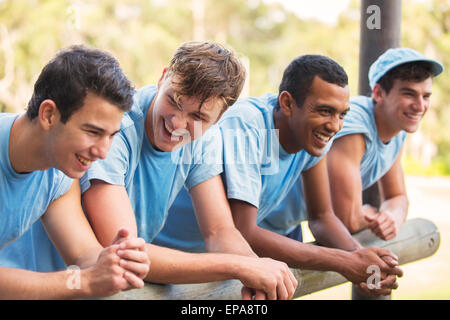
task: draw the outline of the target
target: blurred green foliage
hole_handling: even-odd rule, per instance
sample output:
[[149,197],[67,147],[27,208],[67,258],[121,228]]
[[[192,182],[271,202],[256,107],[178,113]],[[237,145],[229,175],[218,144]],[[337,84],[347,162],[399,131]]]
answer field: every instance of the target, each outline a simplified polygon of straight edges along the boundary
[[[20,112],[25,108],[32,91],[32,86],[41,69],[58,49],[72,44],[83,43],[108,51],[118,58],[124,70],[137,87],[157,82],[164,67],[169,61],[176,48],[184,41],[205,39],[217,41],[233,49],[244,59],[249,61],[249,95],[260,95],[266,92],[276,92],[284,69],[291,60],[300,54],[313,53],[328,55],[343,65],[349,74],[351,94],[357,94],[359,41],[359,0],[353,0],[334,26],[314,20],[302,20],[279,4],[268,4],[260,0],[193,0],[187,1],[165,0],[104,0],[100,1],[72,0],[0,0],[0,111],[11,111]],[[446,66],[450,66],[450,3],[446,0],[432,0],[425,2],[403,0],[402,45],[411,47],[439,59]],[[421,130],[437,148],[436,158],[443,163],[437,173],[450,175],[450,137],[446,124],[450,122],[450,110],[447,106],[450,96],[450,75],[446,72],[435,80],[432,108],[424,119]]]

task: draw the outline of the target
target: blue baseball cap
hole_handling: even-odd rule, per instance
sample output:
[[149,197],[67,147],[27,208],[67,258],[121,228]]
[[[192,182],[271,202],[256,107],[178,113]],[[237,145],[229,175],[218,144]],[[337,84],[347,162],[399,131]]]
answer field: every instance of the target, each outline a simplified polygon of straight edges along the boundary
[[375,85],[380,79],[383,76],[390,70],[402,64],[417,61],[421,61],[430,62],[432,66],[433,75],[436,76],[443,72],[444,67],[439,61],[432,59],[428,58],[422,54],[412,49],[408,48],[391,48],[386,51],[370,66],[368,75],[370,88],[373,89]]

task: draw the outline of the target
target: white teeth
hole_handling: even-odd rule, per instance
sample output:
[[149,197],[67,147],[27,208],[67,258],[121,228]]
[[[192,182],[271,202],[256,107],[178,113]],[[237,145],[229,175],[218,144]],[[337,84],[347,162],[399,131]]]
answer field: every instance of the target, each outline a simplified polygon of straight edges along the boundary
[[414,120],[418,120],[422,117],[420,115],[406,114],[407,117],[412,119]]
[[168,127],[166,122],[164,122],[164,125],[166,129],[172,136],[177,137],[181,137],[186,135],[187,134],[187,130],[183,129],[179,129],[173,130]]
[[90,161],[80,157],[81,156],[76,155],[77,159],[84,165],[88,166],[89,165],[93,162],[91,161]]
[[164,124],[167,131],[172,134],[173,132],[173,130],[172,130],[168,127],[166,122],[164,120]]
[[316,136],[320,139],[326,142],[328,142],[329,141],[331,137],[330,136],[326,136],[319,133],[315,133]]

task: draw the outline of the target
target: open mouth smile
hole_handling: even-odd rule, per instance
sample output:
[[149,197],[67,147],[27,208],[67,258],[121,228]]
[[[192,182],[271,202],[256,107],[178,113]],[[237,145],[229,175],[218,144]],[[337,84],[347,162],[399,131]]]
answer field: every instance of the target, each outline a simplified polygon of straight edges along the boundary
[[85,158],[78,155],[76,155],[76,157],[80,163],[84,165],[85,166],[90,166],[92,164],[93,160],[90,160]]
[[166,130],[169,136],[172,138],[178,139],[188,134],[187,130],[183,129],[178,129],[174,130],[169,127],[166,121],[164,121],[164,127]]
[[333,136],[325,135],[324,135],[320,133],[315,132],[314,135],[318,140],[324,144],[328,143],[332,137]]
[[420,120],[422,117],[422,115],[420,114],[404,113],[404,114],[407,118],[411,120],[416,121]]

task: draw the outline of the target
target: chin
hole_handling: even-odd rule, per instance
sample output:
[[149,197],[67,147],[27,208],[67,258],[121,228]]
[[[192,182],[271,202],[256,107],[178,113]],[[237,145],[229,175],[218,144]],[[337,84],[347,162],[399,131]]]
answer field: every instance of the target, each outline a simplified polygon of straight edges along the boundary
[[73,172],[75,171],[63,171],[64,174],[69,177],[73,179],[79,179],[84,175],[86,171],[78,172],[80,171]]
[[419,128],[419,126],[405,126],[401,129],[410,134],[417,132],[417,131]]
[[311,155],[311,156],[318,157],[322,156],[324,149],[325,148],[318,149],[320,148],[306,148],[307,153]]

